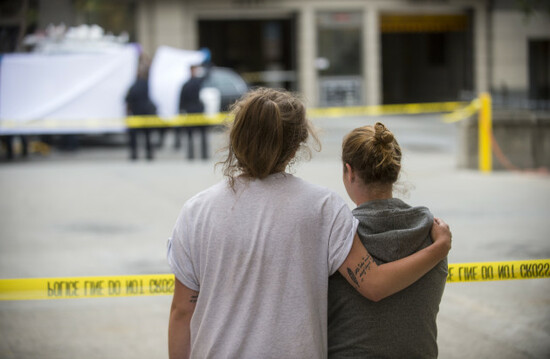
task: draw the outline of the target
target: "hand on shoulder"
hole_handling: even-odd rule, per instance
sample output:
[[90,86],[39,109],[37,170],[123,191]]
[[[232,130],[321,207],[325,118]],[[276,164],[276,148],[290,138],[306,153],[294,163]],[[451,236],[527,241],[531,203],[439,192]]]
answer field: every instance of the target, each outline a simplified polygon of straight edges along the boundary
[[442,255],[442,258],[446,257],[452,246],[452,234],[449,225],[439,218],[434,217],[433,224],[431,230],[431,236],[435,246],[437,246]]

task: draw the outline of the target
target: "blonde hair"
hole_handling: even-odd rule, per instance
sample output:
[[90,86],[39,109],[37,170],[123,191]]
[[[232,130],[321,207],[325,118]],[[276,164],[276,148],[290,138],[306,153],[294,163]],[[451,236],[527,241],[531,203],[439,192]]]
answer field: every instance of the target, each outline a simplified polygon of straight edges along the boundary
[[306,109],[298,97],[284,90],[279,90],[264,88],[258,88],[246,94],[232,106],[231,113],[235,119],[229,125],[229,141],[227,158],[222,162],[224,173],[233,188],[236,176],[261,179],[271,174],[284,171],[286,167],[295,156],[300,147],[304,146],[310,155],[310,149],[305,145],[310,135],[320,148],[320,143],[311,123],[306,117]]
[[342,162],[350,165],[351,167],[363,181],[366,184],[378,183],[383,184],[392,184],[397,181],[401,167],[401,150],[392,132],[387,129],[382,123],[378,122],[373,126],[366,126],[354,129],[344,138],[342,148]]

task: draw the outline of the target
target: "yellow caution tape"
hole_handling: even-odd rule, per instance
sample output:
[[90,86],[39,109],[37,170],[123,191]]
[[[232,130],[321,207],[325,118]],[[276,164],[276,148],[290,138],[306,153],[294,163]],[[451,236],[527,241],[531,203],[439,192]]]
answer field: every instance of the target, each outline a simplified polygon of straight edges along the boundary
[[78,130],[83,131],[99,130],[110,132],[112,131],[119,132],[125,129],[124,119],[118,118],[105,118],[103,119],[81,119],[77,120],[73,119],[38,119],[30,121],[24,121],[4,119],[0,119],[0,132],[13,133],[18,131],[27,132],[40,132],[40,130],[56,130],[69,131],[77,133]]
[[116,276],[90,277],[44,278],[14,279],[0,279],[0,300],[29,300],[52,299],[92,298],[109,297],[147,296],[162,295],[172,295],[174,288],[174,274],[160,274],[158,275],[138,275]]
[[456,111],[464,106],[465,102],[436,102],[434,103],[424,103],[402,104],[389,105],[369,106],[346,107],[313,108],[308,110],[308,116],[313,118],[316,117],[331,117],[354,116],[374,116],[394,114],[416,114],[425,113],[448,112]]
[[126,118],[126,124],[128,128],[143,128],[150,127],[154,128],[163,127],[178,127],[191,126],[214,125],[222,124],[228,120],[228,113],[219,113],[214,115],[195,114],[183,115],[179,115],[168,118],[163,118],[156,116],[131,116]]
[[[39,278],[19,279],[0,279],[0,300],[28,300],[121,297],[142,296],[171,295],[174,289],[175,281],[173,274],[160,274],[156,275],[135,275],[91,277]],[[523,279],[550,278],[550,259],[536,260],[449,264],[447,282],[466,282]]]
[[483,262],[473,263],[449,264],[447,282],[461,282],[484,281],[510,280],[515,279],[525,279],[550,278],[550,259],[543,259],[539,260],[508,261],[504,262]]
[[[98,119],[74,120],[40,119],[26,122],[11,120],[0,120],[0,132],[12,133],[39,132],[45,129],[49,131],[55,130],[76,132],[80,130],[91,131],[95,129],[103,131],[122,131],[126,128],[134,129],[145,128],[200,126],[220,125],[232,120],[230,114],[224,112],[211,115],[201,114],[184,114],[168,117],[160,117],[155,115],[147,116],[130,116],[123,119]],[[396,114],[447,113],[460,111],[467,104],[462,102],[435,102],[431,103],[420,103],[368,106],[344,107],[311,108],[307,110],[308,117],[312,118],[327,117],[366,116],[376,116]]]
[[460,121],[470,117],[474,115],[481,107],[481,101],[477,98],[472,101],[466,107],[460,108],[453,112],[443,116],[443,121],[447,123],[451,123]]
[[[368,106],[344,107],[310,108],[307,112],[308,117],[312,118],[327,117],[362,116],[376,116],[394,114],[413,114],[428,113],[449,112],[458,111],[466,105],[464,102],[436,102],[432,103],[422,103]],[[213,125],[219,125],[231,120],[231,116],[227,113],[221,113],[210,116],[202,114],[179,115],[168,118],[163,118],[156,116],[131,116],[126,119],[126,125],[130,128],[144,128],[184,126]]]

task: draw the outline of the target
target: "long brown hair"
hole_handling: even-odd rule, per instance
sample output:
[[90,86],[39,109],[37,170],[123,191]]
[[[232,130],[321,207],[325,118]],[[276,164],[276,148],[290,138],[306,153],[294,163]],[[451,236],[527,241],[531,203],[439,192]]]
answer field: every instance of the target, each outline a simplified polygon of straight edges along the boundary
[[229,141],[227,158],[222,162],[224,173],[233,188],[236,176],[261,179],[271,174],[284,171],[286,167],[295,156],[299,148],[305,145],[310,134],[320,149],[320,142],[310,122],[306,117],[306,110],[303,104],[297,96],[286,91],[264,88],[258,88],[246,94],[232,106],[231,115],[235,118],[229,125]]
[[378,122],[373,126],[365,126],[352,130],[344,139],[342,146],[342,160],[344,164],[347,162],[363,181],[366,184],[373,183],[388,184],[392,184],[397,181],[401,167],[401,159],[402,153],[399,145],[392,132],[387,129],[382,123]]

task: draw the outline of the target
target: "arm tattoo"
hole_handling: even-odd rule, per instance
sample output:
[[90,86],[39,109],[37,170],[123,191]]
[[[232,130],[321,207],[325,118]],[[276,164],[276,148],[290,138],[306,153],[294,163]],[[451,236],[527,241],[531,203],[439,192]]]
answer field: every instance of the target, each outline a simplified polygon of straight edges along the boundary
[[359,263],[357,265],[354,271],[349,268],[349,266],[347,269],[348,275],[353,282],[357,287],[358,288],[360,287],[359,280],[363,282],[368,270],[370,269],[370,266],[373,261],[371,255],[366,255],[368,256],[363,257]]
[[192,303],[196,303],[198,299],[198,295],[193,295],[190,297],[190,301],[188,302]]
[[357,279],[354,274],[352,270],[348,267],[347,269],[348,275],[350,278],[354,283],[357,287],[358,289],[360,286],[358,282]]

